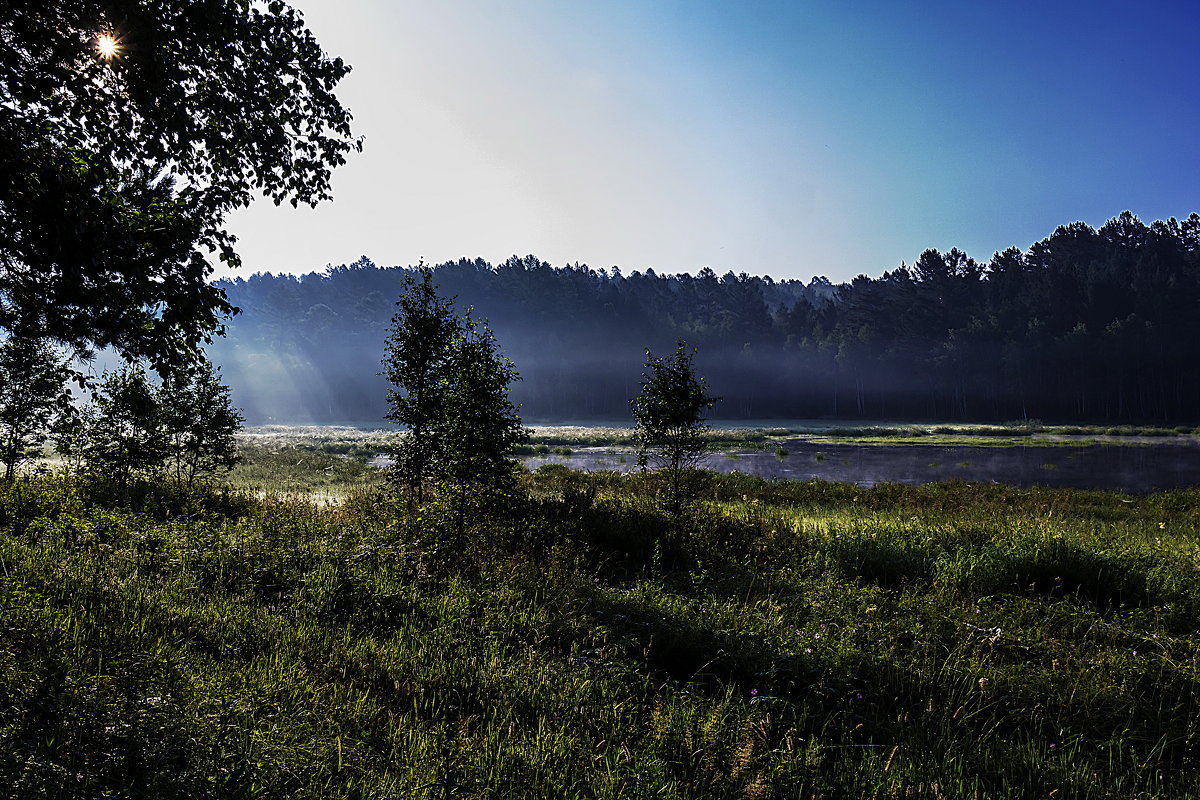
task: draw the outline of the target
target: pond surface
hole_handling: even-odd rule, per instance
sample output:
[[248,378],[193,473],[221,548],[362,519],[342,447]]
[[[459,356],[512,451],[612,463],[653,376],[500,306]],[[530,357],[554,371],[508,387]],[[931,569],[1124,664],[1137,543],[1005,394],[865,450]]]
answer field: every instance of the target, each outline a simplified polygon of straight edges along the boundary
[[[815,443],[801,438],[782,442],[789,455],[776,457],[773,444],[769,450],[745,450],[730,454],[715,453],[707,456],[701,467],[723,473],[739,472],[777,479],[805,480],[814,479],[853,483],[866,487],[881,483],[919,484],[950,480],[1030,486],[1108,490],[1136,493],[1200,486],[1200,445],[1194,439],[1178,442],[1130,446],[985,447],[918,445],[867,445]],[[587,447],[567,456],[550,455],[525,457],[521,460],[530,470],[547,463],[561,463],[578,470],[637,470],[635,454],[627,450]]]

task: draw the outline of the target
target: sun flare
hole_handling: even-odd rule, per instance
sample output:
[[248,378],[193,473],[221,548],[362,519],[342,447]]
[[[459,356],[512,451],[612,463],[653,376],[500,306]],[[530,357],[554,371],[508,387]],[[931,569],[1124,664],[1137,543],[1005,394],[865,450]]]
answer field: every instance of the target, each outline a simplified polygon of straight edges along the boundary
[[109,59],[114,58],[119,55],[120,49],[120,45],[117,39],[113,36],[109,34],[102,34],[96,38],[96,48],[97,52],[102,58]]

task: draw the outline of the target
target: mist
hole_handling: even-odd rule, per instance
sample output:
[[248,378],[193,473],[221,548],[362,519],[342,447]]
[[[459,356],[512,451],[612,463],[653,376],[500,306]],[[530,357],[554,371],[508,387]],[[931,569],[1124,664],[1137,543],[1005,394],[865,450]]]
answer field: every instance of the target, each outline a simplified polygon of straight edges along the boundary
[[[680,338],[696,348],[696,365],[711,394],[721,397],[711,417],[728,420],[822,418],[967,420],[1194,421],[1200,407],[1200,357],[1193,345],[1200,330],[1200,216],[1146,224],[1127,213],[1097,230],[1080,223],[1062,227],[1027,251],[1008,250],[982,264],[961,251],[925,251],[910,265],[837,286],[818,276],[807,282],[700,270],[695,276],[551,265],[533,256],[514,257],[499,265],[464,259],[433,267],[440,293],[488,324],[524,379],[511,388],[526,422],[629,422],[629,400],[638,393],[646,350],[665,355]],[[219,282],[240,312],[209,350],[250,423],[383,423],[388,385],[378,374],[395,303],[408,268],[378,266],[366,259],[302,276],[262,274]]]

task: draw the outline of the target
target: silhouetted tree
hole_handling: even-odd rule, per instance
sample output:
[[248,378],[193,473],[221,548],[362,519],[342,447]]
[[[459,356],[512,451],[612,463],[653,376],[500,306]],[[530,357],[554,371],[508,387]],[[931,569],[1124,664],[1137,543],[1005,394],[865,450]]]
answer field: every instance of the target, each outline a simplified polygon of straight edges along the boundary
[[407,433],[399,439],[393,450],[395,479],[415,491],[418,499],[423,498],[424,486],[442,455],[442,439],[437,428],[445,413],[447,392],[451,386],[455,342],[463,336],[463,324],[453,312],[453,300],[438,297],[431,270],[422,265],[418,270],[419,280],[410,274],[404,276],[401,293],[385,345],[384,375],[393,387],[387,394],[389,409],[385,418],[407,428]]
[[332,91],[350,69],[339,59],[327,57],[296,11],[282,2],[252,3],[241,0],[109,2],[105,0],[8,0],[0,17],[0,296],[0,328],[58,341],[80,352],[112,345],[128,358],[146,358],[157,368],[185,362],[233,309],[221,291],[209,282],[211,256],[237,266],[234,238],[224,230],[225,216],[261,193],[276,202],[313,203],[330,198],[329,174],[357,144],[350,135],[350,117]]
[[703,413],[719,400],[706,394],[705,379],[696,375],[693,360],[694,348],[690,350],[681,338],[673,354],[657,358],[647,349],[640,394],[629,402],[636,423],[634,433],[638,447],[638,463],[643,466],[653,463],[666,469],[670,477],[669,507],[676,518],[681,510],[684,471],[697,465],[705,449],[704,432],[709,429]]
[[[549,419],[612,418],[625,413],[636,387],[626,367],[647,346],[660,353],[681,337],[701,347],[696,362],[715,394],[725,395],[721,416],[769,418],[841,417],[1005,420],[1024,418],[1196,423],[1200,398],[1200,215],[1146,225],[1124,213],[1097,231],[1080,222],[1060,228],[1024,252],[1013,248],[994,255],[984,267],[957,249],[924,251],[914,263],[838,286],[817,277],[807,284],[702,270],[697,276],[551,266],[529,255],[493,266],[480,259],[454,261],[433,269],[441,290],[481,309],[508,355],[521,364],[525,380],[512,395],[528,415]],[[249,310],[231,324],[235,342],[218,342],[213,350],[227,354],[227,375],[236,382],[238,365],[285,364],[319,373],[342,391],[320,397],[323,418],[382,418],[384,389],[366,384],[380,353],[384,319],[375,293],[390,294],[403,270],[360,263],[307,276],[260,276],[225,284],[232,300]],[[329,335],[305,336],[304,321],[322,303],[328,309]],[[297,407],[317,408],[311,380],[295,393]],[[276,409],[263,409],[258,416],[281,416]]]

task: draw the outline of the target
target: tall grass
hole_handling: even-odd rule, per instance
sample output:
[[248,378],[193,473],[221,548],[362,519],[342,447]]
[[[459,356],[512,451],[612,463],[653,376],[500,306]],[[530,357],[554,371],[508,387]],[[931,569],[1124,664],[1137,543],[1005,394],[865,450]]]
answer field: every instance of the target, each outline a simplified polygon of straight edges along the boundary
[[355,478],[333,506],[248,481],[242,490],[146,488],[118,497],[99,486],[52,477],[20,480],[0,490],[0,797],[493,797],[898,798],[937,797],[1174,798],[1200,795],[1200,574],[1200,491],[1141,496],[953,484],[867,489],[827,483],[773,483],[745,476],[697,476],[698,499],[680,523],[659,510],[657,475],[580,474],[556,466],[525,476],[522,495],[475,524],[452,551],[436,503],[410,509]]

